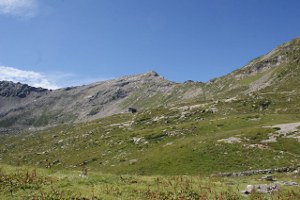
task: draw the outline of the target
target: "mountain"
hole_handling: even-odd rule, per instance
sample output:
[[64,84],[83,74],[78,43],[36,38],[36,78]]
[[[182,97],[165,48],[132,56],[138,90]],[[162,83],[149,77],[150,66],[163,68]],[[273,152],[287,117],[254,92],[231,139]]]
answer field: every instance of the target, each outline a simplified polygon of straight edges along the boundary
[[269,90],[284,91],[284,92],[295,89],[300,89],[295,85],[291,87],[287,87],[287,84],[292,84],[298,83],[299,79],[297,75],[299,74],[300,52],[300,37],[290,41],[279,46],[268,53],[251,61],[245,66],[223,77],[214,80],[215,87],[220,88],[227,91],[223,91],[224,94],[228,94],[232,91],[240,93],[247,93],[252,92],[261,91],[266,88]]
[[297,85],[300,80],[299,66],[300,58],[300,39],[297,38],[279,46],[268,53],[251,61],[245,66],[222,77],[214,79],[206,83],[202,83],[190,81],[181,84],[172,82],[165,79],[153,71],[135,75],[121,77],[113,80],[98,82],[88,85],[75,87],[71,87],[55,90],[48,90],[40,88],[36,88],[23,84],[4,81],[0,81],[0,123],[1,131],[31,129],[64,123],[81,122],[88,121],[107,116],[127,111],[129,107],[133,107],[140,111],[158,107],[170,107],[180,104],[194,104],[197,102],[203,102],[215,99],[216,100],[235,98],[242,98],[249,99],[251,95],[258,95],[262,98],[268,99],[271,98],[278,100],[277,96],[282,93],[284,94],[289,93],[288,98],[292,101],[298,101],[299,88]]
[[[0,164],[33,166],[59,169],[80,170],[84,168],[93,171],[116,174],[168,175],[197,174],[209,175],[213,173],[256,170],[280,167],[298,167],[300,162],[300,86],[300,38],[296,38],[253,60],[243,67],[228,74],[205,83],[188,81],[184,83],[176,83],[166,80],[153,71],[142,74],[126,76],[108,81],[99,82],[84,86],[60,89],[52,91],[9,82],[1,82],[0,97],[1,129],[3,133],[22,132],[18,134],[0,134]],[[128,108],[135,108],[139,112],[133,113],[128,112]]]
[[[165,104],[169,101],[173,102],[178,100],[195,96],[194,92],[202,91],[194,87],[181,90],[182,85],[166,80],[153,71],[142,74],[127,76],[107,81],[98,82],[88,85],[76,87],[71,87],[55,90],[49,90],[31,87],[25,84],[0,81],[0,125],[3,129],[1,130],[6,132],[8,128],[19,129],[40,127],[64,123],[79,122],[91,120],[110,115],[127,111],[129,107],[133,107],[139,110],[159,106]],[[175,94],[183,96],[175,99]]]

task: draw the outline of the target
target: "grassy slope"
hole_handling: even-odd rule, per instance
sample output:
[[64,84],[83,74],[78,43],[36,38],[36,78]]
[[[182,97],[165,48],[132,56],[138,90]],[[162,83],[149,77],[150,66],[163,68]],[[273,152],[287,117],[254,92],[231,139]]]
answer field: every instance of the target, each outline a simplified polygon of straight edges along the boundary
[[[68,170],[63,172],[65,179],[57,182],[54,186],[59,188],[66,184],[71,193],[81,186],[88,196],[90,189],[90,181],[105,183],[100,191],[108,190],[106,198],[113,198],[119,195],[128,198],[162,198],[161,193],[168,195],[172,188],[152,190],[155,184],[155,177],[163,175],[166,183],[161,185],[166,185],[169,180],[166,176],[183,175],[201,175],[206,176],[212,173],[300,165],[300,143],[295,139],[280,138],[276,143],[263,144],[261,140],[268,139],[268,134],[277,131],[264,126],[294,122],[300,122],[300,89],[298,85],[300,81],[299,49],[295,48],[292,52],[280,47],[282,52],[291,62],[281,64],[270,71],[254,74],[240,80],[234,79],[234,75],[242,71],[237,71],[214,81],[210,84],[196,84],[190,83],[176,86],[174,91],[167,96],[160,94],[139,101],[136,105],[140,104],[146,109],[133,115],[127,113],[116,115],[90,122],[70,125],[63,125],[40,131],[7,136],[0,136],[0,164],[8,164],[12,166],[26,165],[41,168],[47,173],[51,173],[57,170]],[[184,95],[187,89],[196,88],[200,85],[203,91],[198,97],[178,102],[170,107],[165,105],[176,101],[176,96]],[[266,74],[271,74],[269,81],[271,85],[259,91],[248,93],[249,84],[259,80]],[[72,173],[78,173],[79,169],[92,171],[91,181],[74,179]],[[123,185],[116,174],[128,174],[129,180],[138,179],[139,184],[131,186]],[[217,140],[235,137],[241,138],[241,143],[228,144]],[[133,99],[128,99],[123,106],[127,106],[132,103]],[[237,99],[230,101],[224,100],[235,95]],[[253,144],[262,146],[265,148],[249,147]],[[230,189],[220,183],[212,183],[208,184],[221,184],[221,188]],[[147,175],[152,177],[138,177],[134,175]],[[101,173],[100,178],[92,172]],[[137,193],[133,192],[135,187],[139,187]],[[146,185],[152,189],[146,190]],[[194,109],[187,108],[194,105]],[[211,110],[218,110],[214,114]],[[51,170],[45,170],[46,166]],[[207,187],[207,181],[203,187]],[[190,194],[191,191],[184,191]]]
[[[227,103],[222,101],[209,103],[206,107],[215,107],[219,109],[218,113],[203,112],[204,107],[186,112],[184,117],[180,111],[163,108],[142,112],[135,115],[127,114],[121,114],[87,123],[60,126],[38,132],[7,136],[1,136],[0,142],[1,146],[0,153],[1,162],[13,165],[30,165],[45,167],[54,163],[53,168],[81,169],[86,168],[93,170],[98,170],[104,173],[153,175],[206,174],[206,175],[217,172],[234,171],[296,165],[300,163],[299,152],[292,150],[300,147],[300,143],[294,142],[283,142],[281,148],[268,144],[266,149],[254,148],[246,148],[250,144],[260,144],[262,139],[267,139],[267,134],[276,131],[263,126],[300,121],[300,115],[296,106],[298,101],[291,101],[288,108],[278,114],[277,106],[280,102],[274,101],[263,111],[258,110],[259,105],[263,102],[265,97],[250,98]],[[242,139],[242,143],[228,144],[216,141],[234,136]],[[142,138],[138,144],[134,144],[133,138]],[[281,149],[287,152],[281,155]],[[60,161],[55,163],[56,159]]]
[[[246,188],[247,184],[269,184],[268,182],[260,180],[260,176],[232,178],[212,178],[200,176],[150,176],[122,175],[122,176],[107,174],[103,174],[98,172],[88,171],[86,177],[82,178],[78,175],[82,172],[71,170],[50,170],[28,167],[14,167],[6,165],[0,165],[0,199],[12,200],[25,199],[106,199],[110,200],[115,199],[154,199],[220,199],[229,200],[252,199],[275,199],[279,200],[288,199],[299,199],[300,192],[299,187],[280,186],[280,191],[269,194],[263,194],[253,193],[248,198],[239,193]],[[276,174],[275,177],[278,181],[297,181],[299,176]]]

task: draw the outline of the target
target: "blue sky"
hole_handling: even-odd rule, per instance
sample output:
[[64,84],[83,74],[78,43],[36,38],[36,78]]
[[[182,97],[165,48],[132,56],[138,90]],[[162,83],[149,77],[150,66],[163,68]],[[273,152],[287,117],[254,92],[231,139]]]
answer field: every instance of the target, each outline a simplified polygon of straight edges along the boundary
[[243,66],[250,60],[267,52],[278,45],[300,35],[300,0],[249,0],[245,1],[237,0],[0,0],[0,79],[4,79],[24,82],[37,86],[53,88],[84,84],[99,80],[103,80],[130,74],[142,73],[150,70],[154,70],[167,79],[178,82],[182,82],[186,80],[205,81],[223,75]]

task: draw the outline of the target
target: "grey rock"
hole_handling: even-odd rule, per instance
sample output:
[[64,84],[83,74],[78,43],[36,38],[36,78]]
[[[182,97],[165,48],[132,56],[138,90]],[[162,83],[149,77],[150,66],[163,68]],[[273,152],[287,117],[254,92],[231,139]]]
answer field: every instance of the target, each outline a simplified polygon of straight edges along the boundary
[[276,185],[272,184],[259,184],[255,185],[247,185],[246,189],[240,192],[247,195],[253,193],[253,192],[264,193],[271,193],[278,190],[280,188]]
[[131,159],[130,161],[129,159],[129,164],[132,165],[137,163],[138,161],[138,159]]
[[290,181],[279,181],[278,183],[282,185],[289,186],[297,186],[298,184],[298,183]]
[[282,173],[292,172],[296,170],[299,167],[283,167],[279,168],[265,169],[253,170],[238,172],[229,172],[216,174],[212,174],[212,176],[227,177],[244,176],[248,176],[262,174]]
[[267,181],[274,181],[273,177],[270,175],[266,175],[268,176],[264,176],[261,178]]
[[132,139],[133,143],[137,145],[138,144],[144,142],[145,142],[145,141],[144,137],[139,137],[141,138],[137,137],[133,137]]

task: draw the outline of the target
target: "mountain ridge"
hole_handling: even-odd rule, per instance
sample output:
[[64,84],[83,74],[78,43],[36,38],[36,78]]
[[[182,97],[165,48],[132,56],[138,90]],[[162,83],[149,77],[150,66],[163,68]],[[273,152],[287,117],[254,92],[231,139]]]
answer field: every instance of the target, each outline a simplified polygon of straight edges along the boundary
[[[87,85],[49,90],[29,86],[25,84],[0,81],[0,127],[5,128],[11,127],[19,129],[34,127],[40,127],[57,124],[88,121],[107,116],[127,111],[128,107],[133,107],[139,110],[144,110],[159,107],[168,107],[179,104],[192,104],[198,101],[207,101],[211,99],[226,99],[240,96],[243,98],[250,94],[270,90],[277,88],[277,92],[285,89],[286,91],[292,88],[283,86],[291,82],[297,82],[298,78],[294,74],[299,71],[300,43],[300,37],[280,45],[266,54],[252,60],[247,64],[241,68],[221,77],[213,79],[205,83],[199,82],[187,81],[183,83],[177,83],[167,80],[162,77],[155,71],[150,71],[140,74],[129,75],[109,80],[92,83]],[[287,82],[287,77],[290,77]]]

